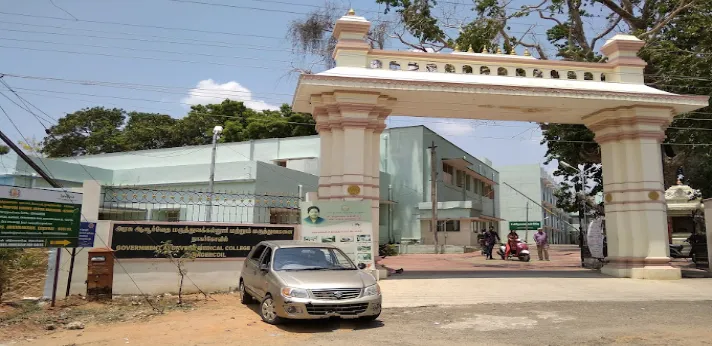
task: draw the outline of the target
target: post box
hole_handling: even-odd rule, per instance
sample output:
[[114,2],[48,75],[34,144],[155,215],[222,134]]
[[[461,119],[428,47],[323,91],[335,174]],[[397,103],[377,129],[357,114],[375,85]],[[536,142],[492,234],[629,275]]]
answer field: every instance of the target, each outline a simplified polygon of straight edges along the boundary
[[113,250],[109,248],[94,248],[88,251],[87,292],[87,301],[112,300],[113,275],[114,269],[114,259]]

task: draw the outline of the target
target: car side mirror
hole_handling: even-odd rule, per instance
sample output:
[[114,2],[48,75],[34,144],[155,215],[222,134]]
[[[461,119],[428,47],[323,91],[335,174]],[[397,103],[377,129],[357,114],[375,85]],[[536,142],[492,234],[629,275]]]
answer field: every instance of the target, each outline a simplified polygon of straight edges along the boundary
[[270,265],[262,263],[264,264],[260,264],[259,269],[264,272],[268,272],[269,270],[269,266]]
[[366,268],[366,264],[362,263],[360,263],[357,265],[358,269],[362,270]]

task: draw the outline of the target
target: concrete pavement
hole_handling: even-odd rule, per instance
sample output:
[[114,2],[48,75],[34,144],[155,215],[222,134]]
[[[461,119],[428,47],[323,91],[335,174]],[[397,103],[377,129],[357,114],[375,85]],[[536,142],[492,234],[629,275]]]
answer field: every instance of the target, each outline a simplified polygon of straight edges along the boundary
[[384,308],[405,307],[416,307],[442,305],[448,306],[488,303],[537,302],[550,301],[585,301],[592,302],[601,301],[695,301],[712,300],[712,279],[689,279],[674,281],[658,281],[612,278],[597,274],[590,274],[590,277],[531,277],[447,278],[425,279],[384,280],[380,282],[384,298]]
[[[535,259],[527,263],[516,261],[486,260],[478,253],[436,255],[428,254],[387,257],[382,263],[394,269],[403,268],[405,273],[391,276],[380,282],[384,296],[384,308],[413,307],[437,305],[461,305],[487,303],[534,302],[551,301],[693,301],[712,300],[712,278],[685,279],[677,281],[656,281],[612,278],[591,270],[580,268],[580,255],[576,246],[552,246],[550,253],[551,261],[539,261]],[[687,262],[681,262],[677,264],[683,266]]]

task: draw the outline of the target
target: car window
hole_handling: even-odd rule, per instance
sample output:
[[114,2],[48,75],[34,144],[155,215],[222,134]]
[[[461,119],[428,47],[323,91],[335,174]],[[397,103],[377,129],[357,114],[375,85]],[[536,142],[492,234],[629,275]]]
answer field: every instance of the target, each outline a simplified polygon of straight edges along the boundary
[[263,256],[261,261],[260,264],[264,264],[268,265],[271,263],[272,253],[272,249],[268,247],[264,250],[264,256]]
[[357,269],[347,256],[338,249],[313,247],[302,247],[298,248],[289,248],[277,249],[274,256],[274,261],[273,268],[276,270],[355,270]]
[[257,261],[259,260],[266,246],[264,245],[258,245],[251,254],[249,258],[249,259]]

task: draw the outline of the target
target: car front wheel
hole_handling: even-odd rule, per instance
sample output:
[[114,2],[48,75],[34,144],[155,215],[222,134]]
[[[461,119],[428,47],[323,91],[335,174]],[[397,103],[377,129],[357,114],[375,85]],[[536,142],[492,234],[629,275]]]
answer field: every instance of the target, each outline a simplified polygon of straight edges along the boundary
[[277,317],[276,308],[276,304],[273,298],[269,295],[267,295],[262,302],[260,306],[260,315],[264,322],[274,325],[281,324],[282,320],[278,315]]

